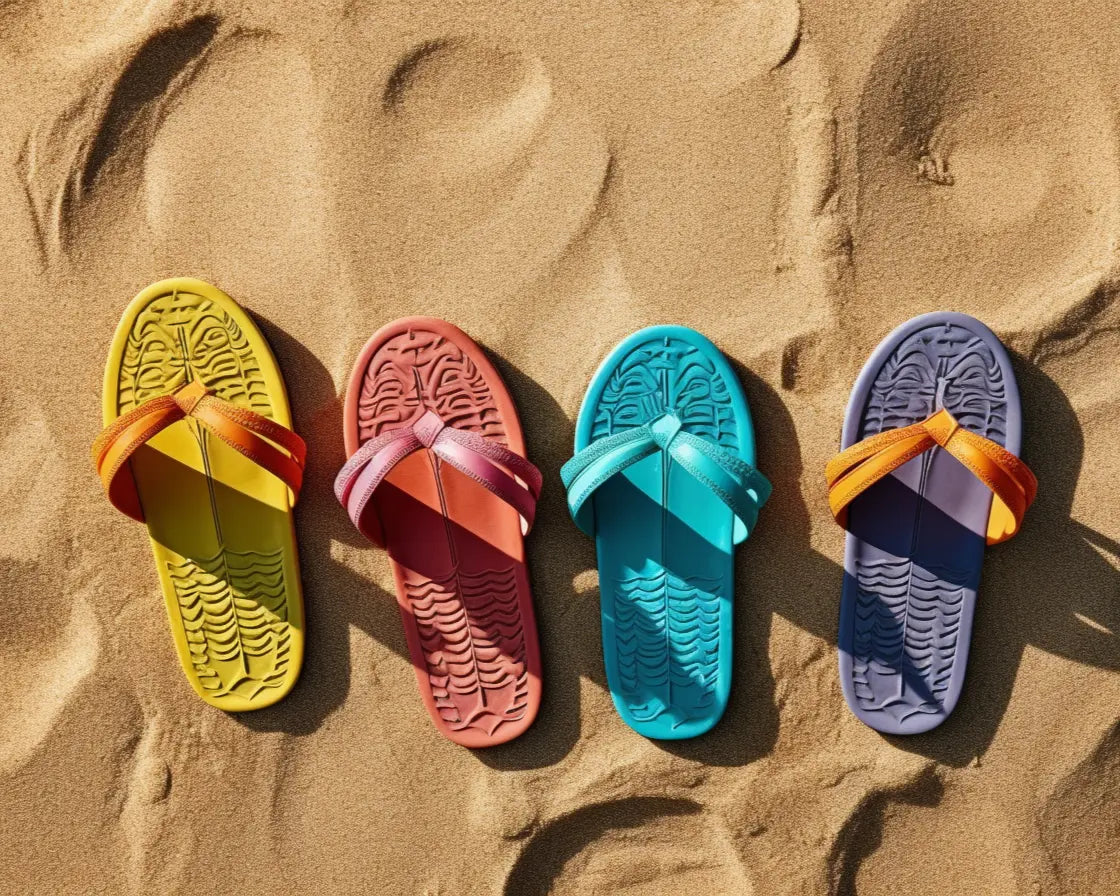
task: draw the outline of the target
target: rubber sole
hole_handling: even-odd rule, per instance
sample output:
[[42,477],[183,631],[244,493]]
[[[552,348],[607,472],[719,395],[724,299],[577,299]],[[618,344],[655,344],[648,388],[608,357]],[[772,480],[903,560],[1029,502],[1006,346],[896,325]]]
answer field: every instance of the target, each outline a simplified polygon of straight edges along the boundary
[[[658,451],[610,479],[593,495],[600,590],[603,644],[608,685],[617,710],[626,723],[644,736],[657,739],[685,739],[710,730],[724,713],[731,686],[734,571],[732,513],[715,494]],[[698,332],[679,326],[656,326],[634,333],[612,351],[593,378],[578,415],[575,438],[576,453],[597,440],[646,423],[671,410],[679,416],[684,430],[716,443],[754,465],[754,434],[745,396],[730,364],[713,344]]]
[[[298,678],[303,657],[304,619],[298,557],[288,487],[191,420],[181,420],[154,437],[133,456],[131,462],[154,553],[175,646],[189,683],[206,702],[229,712],[257,709],[273,704],[288,693]],[[247,313],[223,292],[202,281],[182,277],[156,283],[143,290],[127,307],[113,339],[105,372],[102,415],[105,425],[148,400],[167,393],[198,379],[229,404],[254,411],[291,429],[291,416],[282,377],[266,341]]]
[[[471,748],[497,745],[519,736],[532,724],[539,708],[541,689],[540,655],[520,519],[515,510],[478,483],[424,449],[405,458],[389,474],[373,498],[395,576],[397,599],[421,695],[437,729],[452,741]],[[457,327],[436,318],[409,317],[385,326],[370,339],[357,359],[347,391],[344,414],[344,437],[348,457],[369,439],[412,422],[428,410],[436,411],[448,426],[475,432],[525,456],[524,440],[512,398],[482,349]]]
[[[891,735],[926,732],[943,722],[955,707],[963,687],[992,496],[988,488],[950,454],[936,447],[907,463],[854,500],[849,511],[839,638],[840,680],[851,711],[872,728]],[[892,332],[874,352],[856,381],[847,411],[842,438],[843,449],[879,432],[920,422],[944,406],[966,429],[997,442],[1018,456],[1021,446],[1021,411],[1018,390],[1008,354],[996,336],[982,323],[962,313],[940,312],[915,317]]]

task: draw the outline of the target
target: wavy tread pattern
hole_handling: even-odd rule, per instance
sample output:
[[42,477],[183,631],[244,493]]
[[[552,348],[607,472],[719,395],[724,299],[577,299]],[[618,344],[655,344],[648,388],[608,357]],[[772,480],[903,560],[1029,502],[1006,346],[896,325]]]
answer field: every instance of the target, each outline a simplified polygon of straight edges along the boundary
[[[673,720],[673,727],[710,716],[717,688],[722,590],[720,580],[683,576],[651,559],[641,571],[615,580],[611,585],[616,647],[616,669],[620,690],[636,721],[651,722],[666,715]],[[738,432],[728,385],[707,354],[691,343],[672,337],[664,337],[639,345],[618,362],[601,394],[592,429],[592,442],[638,426],[669,412],[681,419],[684,430],[735,452],[739,447]]]
[[240,553],[226,550],[205,561],[185,560],[181,563],[167,563],[175,589],[195,673],[201,686],[217,696],[234,693],[251,700],[266,689],[280,687],[286,681],[290,660],[290,629],[288,622],[283,551],[267,554],[252,552]]
[[954,579],[960,580],[964,575],[946,570],[934,574],[905,559],[860,562],[857,577],[855,656],[852,667],[856,695],[865,710],[887,712],[900,721],[919,713],[940,713],[953,669],[964,602],[965,586],[952,584]]
[[649,573],[616,582],[613,597],[617,663],[621,690],[635,719],[641,722],[650,722],[666,714],[673,718],[674,726],[708,715],[713,705],[717,679],[721,596],[719,581],[695,578],[684,580],[651,561]]
[[525,647],[518,600],[516,568],[472,574],[454,573],[439,581],[406,582],[406,595],[417,623],[433,694],[440,717],[455,731],[477,727],[492,735],[502,724],[524,718],[528,697],[528,677],[525,659]]
[[[853,642],[853,686],[860,709],[870,713],[883,712],[900,722],[917,714],[944,712],[944,700],[958,657],[960,621],[966,593],[978,586],[978,572],[923,567],[904,557],[857,560]],[[1003,444],[1007,429],[1006,387],[1001,366],[986,343],[969,330],[956,325],[936,325],[917,331],[902,342],[884,364],[870,390],[859,439],[921,421],[944,406],[966,429]],[[940,449],[935,447],[922,458],[921,494],[925,492],[930,466]]]

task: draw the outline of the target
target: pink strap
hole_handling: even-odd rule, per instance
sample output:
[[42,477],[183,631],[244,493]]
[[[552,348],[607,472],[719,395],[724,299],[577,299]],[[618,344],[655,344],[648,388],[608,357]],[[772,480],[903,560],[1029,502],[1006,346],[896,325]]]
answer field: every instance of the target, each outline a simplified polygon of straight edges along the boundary
[[515,509],[521,517],[523,534],[528,532],[534,522],[536,505],[542,486],[542,477],[538,469],[525,459],[501,445],[485,439],[473,432],[444,427],[431,447],[438,456],[478,482]]
[[414,424],[390,431],[365,443],[347,462],[340,471],[335,483],[336,496],[346,509],[355,527],[374,543],[384,546],[384,535],[375,514],[365,514],[371,498],[392,468],[407,456],[422,448],[429,448],[440,458],[485,487],[515,509],[522,518],[522,533],[527,533],[534,520],[536,503],[542,487],[542,477],[538,469],[524,458],[504,446],[486,439],[473,432],[447,427],[436,413],[428,411]]
[[365,443],[347,462],[340,471],[335,481],[335,495],[346,509],[353,524],[366,538],[380,546],[385,546],[384,536],[375,514],[365,514],[365,510],[374,492],[391,469],[405,457],[423,447],[410,426],[385,433]]

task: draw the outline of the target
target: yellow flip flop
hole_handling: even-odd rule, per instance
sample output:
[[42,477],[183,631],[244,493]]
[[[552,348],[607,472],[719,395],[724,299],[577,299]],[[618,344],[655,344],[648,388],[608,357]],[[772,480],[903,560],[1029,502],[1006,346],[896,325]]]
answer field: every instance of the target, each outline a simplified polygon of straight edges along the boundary
[[125,514],[147,524],[177,651],[188,680],[205,702],[229,712],[257,709],[273,704],[288,693],[298,678],[303,655],[304,617],[292,509],[301,487],[306,448],[293,429],[284,382],[267,342],[247,313],[222,291],[200,280],[177,277],[150,285],[128,305],[114,336],[106,367],[103,394],[104,430],[93,445],[93,459],[110,502]]

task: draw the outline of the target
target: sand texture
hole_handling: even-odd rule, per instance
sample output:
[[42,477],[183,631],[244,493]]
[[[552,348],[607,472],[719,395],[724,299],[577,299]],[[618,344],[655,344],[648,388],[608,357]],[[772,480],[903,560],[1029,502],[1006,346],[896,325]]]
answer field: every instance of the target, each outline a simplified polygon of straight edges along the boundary
[[[15,894],[627,894],[1116,896],[1120,889],[1120,23],[1106,0],[879,0],[741,0],[516,2],[0,0],[0,619],[0,892]],[[108,341],[128,300],[152,280],[195,275],[224,288],[259,320],[287,379],[297,428],[311,445],[307,484],[296,514],[309,628],[305,671],[289,699],[258,713],[228,715],[197,700],[177,665],[145,530],[110,508],[89,465]],[[840,696],[835,648],[844,535],[827,513],[822,467],[836,449],[847,395],[865,357],[889,330],[914,314],[948,307],[986,321],[1012,350],[1024,403],[1025,455],[1042,485],[1021,535],[986,555],[966,689],[951,720],[928,735],[886,739],[856,720]],[[447,317],[487,347],[519,405],[530,454],[547,478],[529,553],[546,679],[540,719],[519,741],[481,753],[439,737],[418,696],[385,556],[355,534],[329,487],[343,460],[341,396],[356,352],[379,325],[408,313]],[[605,689],[593,544],[568,519],[558,475],[587,382],[605,353],[635,328],[667,321],[705,331],[736,364],[756,418],[760,465],[775,493],[737,561],[734,689],[725,720],[708,736],[682,743],[648,742],[621,723]]]

